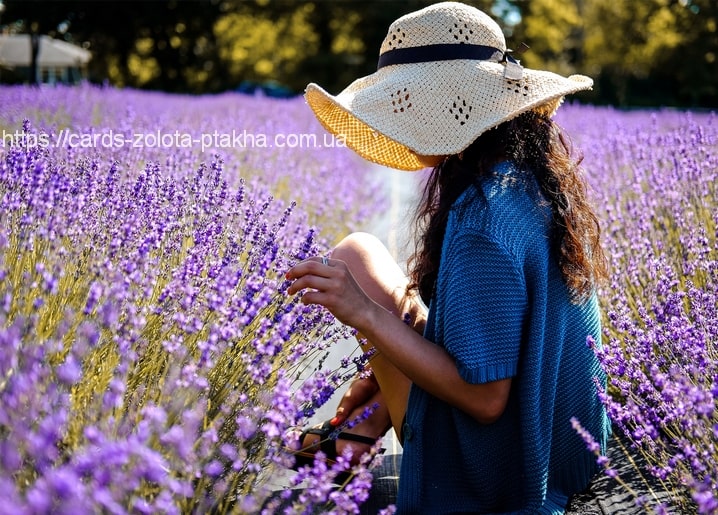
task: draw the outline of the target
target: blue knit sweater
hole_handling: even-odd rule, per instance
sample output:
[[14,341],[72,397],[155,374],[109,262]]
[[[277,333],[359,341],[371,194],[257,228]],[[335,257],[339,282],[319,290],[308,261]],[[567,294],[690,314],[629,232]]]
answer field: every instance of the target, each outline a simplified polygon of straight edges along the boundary
[[482,383],[512,377],[512,388],[506,410],[497,422],[485,426],[414,385],[408,404],[397,506],[399,513],[423,514],[464,513],[563,513],[569,497],[585,488],[597,470],[595,459],[569,422],[575,416],[605,448],[610,425],[598,397],[594,379],[606,380],[593,353],[586,343],[588,334],[600,342],[600,317],[595,296],[582,305],[572,304],[549,245],[551,210],[532,175],[520,171],[508,163],[502,163],[477,187],[469,187],[454,204],[447,224],[435,296],[431,302],[425,335],[455,358],[460,375],[469,383]]

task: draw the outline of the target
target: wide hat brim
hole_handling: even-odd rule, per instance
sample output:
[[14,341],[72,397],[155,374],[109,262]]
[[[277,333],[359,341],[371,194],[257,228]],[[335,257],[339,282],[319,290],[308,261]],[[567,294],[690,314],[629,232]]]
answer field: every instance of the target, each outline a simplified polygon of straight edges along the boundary
[[425,167],[417,155],[438,156],[458,154],[465,149],[482,133],[526,111],[534,109],[553,114],[566,95],[592,88],[593,80],[580,74],[564,77],[554,73],[523,68],[521,79],[506,79],[504,64],[487,60],[461,60],[412,63],[387,66],[368,76],[356,80],[338,95],[333,96],[313,82],[306,87],[305,99],[322,125],[365,159],[386,166],[402,170],[418,170]]

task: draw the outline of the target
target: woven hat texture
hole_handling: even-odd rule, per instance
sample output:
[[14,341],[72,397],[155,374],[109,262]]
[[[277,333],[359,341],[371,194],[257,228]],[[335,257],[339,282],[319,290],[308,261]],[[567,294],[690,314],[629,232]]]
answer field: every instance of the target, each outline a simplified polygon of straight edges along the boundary
[[[551,114],[557,109],[565,95],[592,88],[593,81],[588,77],[575,74],[567,78],[554,73],[523,68],[513,59],[506,59],[506,41],[498,24],[481,10],[458,2],[442,2],[403,16],[392,23],[380,49],[380,61],[388,59],[375,73],[356,80],[335,97],[313,82],[306,87],[305,99],[323,126],[332,133],[344,139],[346,144],[367,160],[401,170],[417,170],[425,167],[416,155],[437,156],[460,153],[485,131],[530,109],[546,110]],[[459,58],[468,47],[481,50],[493,49],[481,57]],[[407,52],[420,55],[417,62],[402,62]],[[398,54],[398,63],[391,59]]]

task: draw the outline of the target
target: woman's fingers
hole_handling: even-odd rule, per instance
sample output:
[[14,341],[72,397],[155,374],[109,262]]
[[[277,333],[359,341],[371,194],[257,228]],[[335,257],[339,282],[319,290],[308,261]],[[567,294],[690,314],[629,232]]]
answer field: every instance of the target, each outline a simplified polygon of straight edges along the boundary
[[352,383],[341,399],[336,411],[336,416],[331,420],[331,424],[336,427],[346,421],[347,417],[352,411],[368,402],[371,397],[375,395],[379,389],[378,384],[370,377],[365,378],[357,378]]
[[361,306],[366,306],[369,299],[360,287],[343,261],[314,257],[303,261],[291,268],[286,274],[286,278],[293,281],[287,291],[291,295],[302,292],[302,303],[307,304],[317,304],[322,305],[331,311],[337,319],[344,323],[356,327],[352,322],[356,321],[361,315]]
[[286,272],[285,277],[290,280],[298,278],[304,275],[310,274],[322,276],[326,276],[330,274],[332,269],[340,265],[344,265],[343,261],[335,260],[331,260],[325,257],[313,257],[304,260],[295,265]]
[[330,286],[330,279],[316,275],[304,275],[294,280],[288,289],[288,293],[292,295],[304,290],[326,291]]
[[303,289],[310,288],[318,290],[328,287],[327,283],[322,281],[331,275],[331,266],[327,258],[312,257],[299,263],[290,269],[285,275],[286,279],[294,281],[288,289],[288,294],[295,294]]

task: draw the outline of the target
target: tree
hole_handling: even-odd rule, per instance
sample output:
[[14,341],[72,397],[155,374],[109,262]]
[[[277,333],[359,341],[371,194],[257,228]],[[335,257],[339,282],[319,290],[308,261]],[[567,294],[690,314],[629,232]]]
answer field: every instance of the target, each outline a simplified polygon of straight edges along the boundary
[[600,86],[602,95],[610,102],[622,105],[669,105],[718,106],[718,75],[715,71],[715,60],[718,55],[718,36],[715,31],[718,20],[718,5],[712,0],[643,0],[639,2],[631,0],[614,0],[610,3],[599,0],[587,0],[587,25],[592,28],[587,33],[585,44],[586,67],[601,77]]
[[627,105],[636,102],[635,95],[631,90],[640,82],[647,80],[655,70],[661,55],[681,44],[685,36],[679,32],[674,11],[668,0],[614,0],[610,2],[599,0],[585,0],[586,4],[585,16],[587,29],[584,45],[585,59],[584,66],[591,73],[602,76],[599,83],[600,93],[612,103]]
[[673,81],[676,104],[692,106],[718,107],[718,3],[713,0],[685,0],[673,3],[677,30],[683,37],[681,42],[663,55],[658,56],[655,76],[658,81]]
[[583,23],[578,7],[577,2],[569,0],[532,0],[517,3],[521,16],[521,23],[514,29],[513,42],[514,47],[521,42],[525,42],[531,49],[524,55],[520,56],[523,64],[530,68],[545,69],[566,75],[573,73],[581,66]]
[[[148,2],[141,4],[116,1],[99,2],[86,0],[61,2],[44,0],[30,2],[19,0],[6,0],[7,9],[2,22],[26,33],[31,26],[36,26],[39,33],[57,37],[80,44],[88,44],[94,56],[90,64],[90,77],[97,81],[108,80],[118,86],[144,87],[172,91],[186,91],[193,78],[202,76],[208,64],[217,62],[212,31],[212,20],[220,14],[220,3],[214,0]],[[218,75],[221,83],[221,70],[215,70],[205,81],[212,87],[219,88],[218,80],[210,81]]]
[[[300,94],[308,82],[318,82],[332,92],[340,91],[355,78],[375,72],[379,47],[392,20],[435,2],[431,0],[193,0],[166,0],[140,3],[113,1],[7,0],[2,22],[24,33],[35,24],[38,32],[89,45],[94,56],[89,69],[91,80],[125,86],[181,92],[214,92],[234,89],[247,81],[257,84],[274,82]],[[718,58],[718,2],[710,0],[464,0],[494,15],[504,28],[510,48],[525,42],[532,48],[519,58],[529,67],[551,70],[562,74],[583,73],[595,78],[594,93],[581,93],[580,99],[620,105],[663,105],[718,106],[718,75],[715,71]]]

